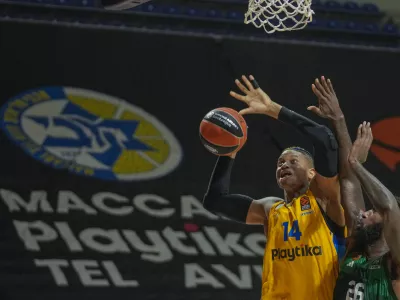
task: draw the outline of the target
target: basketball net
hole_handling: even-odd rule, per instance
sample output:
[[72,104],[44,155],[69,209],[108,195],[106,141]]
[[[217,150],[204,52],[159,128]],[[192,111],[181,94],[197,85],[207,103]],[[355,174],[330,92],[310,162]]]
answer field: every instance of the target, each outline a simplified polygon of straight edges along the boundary
[[306,25],[312,21],[313,10],[311,8],[311,0],[249,0],[248,10],[245,15],[245,24],[251,24],[260,29],[262,26],[267,33],[272,33],[276,31],[290,31],[303,29]]

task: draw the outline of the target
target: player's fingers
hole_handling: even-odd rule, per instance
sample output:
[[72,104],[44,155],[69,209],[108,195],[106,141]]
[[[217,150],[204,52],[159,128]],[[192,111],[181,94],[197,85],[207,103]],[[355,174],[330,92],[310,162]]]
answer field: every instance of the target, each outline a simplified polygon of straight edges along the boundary
[[368,141],[369,147],[372,143],[373,139],[373,135],[371,127],[369,121],[368,124],[368,129],[367,133],[368,137]]
[[368,141],[370,137],[370,133],[369,128],[370,130],[370,124],[369,122],[365,122],[365,130],[364,128],[366,140]]
[[369,136],[372,141],[373,139],[373,134],[371,126],[369,129]]
[[326,99],[319,90],[320,89],[317,89],[316,85],[312,84],[312,89],[314,93],[317,97],[319,100],[320,102],[320,99],[324,101],[326,101]]
[[240,101],[242,101],[246,103],[247,103],[246,98],[245,96],[235,93],[237,92],[231,91],[230,90],[230,95],[236,99]]
[[356,139],[359,140],[361,139],[362,133],[362,126],[364,125],[360,124],[357,131],[357,135]]
[[315,79],[315,85],[316,87],[324,97],[327,97],[328,95],[324,88],[318,79],[319,78]]
[[236,79],[235,82],[238,87],[243,93],[248,94],[249,92],[247,88],[239,81],[241,80]]
[[329,89],[331,93],[335,94],[335,92],[332,84],[330,79],[327,80],[327,81]]
[[366,153],[366,157],[367,156],[371,146],[373,139],[372,133],[369,121],[366,125],[365,132],[366,130],[366,136],[364,144],[365,149]]
[[249,91],[253,90],[254,89],[252,85],[248,79],[245,75],[242,75],[242,79],[243,81],[246,85]]
[[368,146],[369,141],[369,137],[368,133],[369,127],[369,123],[365,121],[363,122],[362,133],[362,146],[364,151],[368,149],[369,145]]
[[259,89],[260,87],[258,83],[254,77],[255,76],[251,75],[249,77],[251,85],[252,85],[254,89]]
[[372,144],[374,139],[372,130],[370,127],[369,132],[369,146],[370,148]]
[[368,124],[365,120],[363,123],[362,130],[362,138],[364,143],[367,142],[368,138]]
[[239,112],[240,115],[243,115],[253,113],[253,109],[249,107],[249,108],[244,109],[240,111]]
[[363,121],[361,129],[361,136],[364,137],[365,135],[366,121]]
[[321,76],[321,80],[322,84],[323,87],[326,92],[330,92],[330,89],[324,76]]
[[307,109],[308,110],[318,115],[318,116],[322,116],[322,114],[319,108],[315,106],[311,106],[307,107]]

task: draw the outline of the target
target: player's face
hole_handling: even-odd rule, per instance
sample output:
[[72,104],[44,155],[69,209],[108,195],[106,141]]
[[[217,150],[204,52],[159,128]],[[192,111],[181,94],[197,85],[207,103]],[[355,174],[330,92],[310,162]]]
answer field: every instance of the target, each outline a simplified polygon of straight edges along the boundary
[[382,235],[383,227],[383,219],[381,215],[377,212],[373,210],[370,210],[365,212],[361,213],[357,223],[355,234],[356,240],[359,245],[370,245],[374,243],[380,239]]
[[383,220],[381,215],[377,212],[374,210],[372,209],[365,212],[364,212],[360,215],[359,226],[364,227],[365,227],[377,224],[382,223]]
[[309,184],[310,181],[314,175],[314,169],[310,168],[310,164],[307,158],[303,154],[296,151],[291,150],[287,150],[282,153],[277,162],[276,177],[279,186],[286,190],[290,190],[295,191],[300,189]]

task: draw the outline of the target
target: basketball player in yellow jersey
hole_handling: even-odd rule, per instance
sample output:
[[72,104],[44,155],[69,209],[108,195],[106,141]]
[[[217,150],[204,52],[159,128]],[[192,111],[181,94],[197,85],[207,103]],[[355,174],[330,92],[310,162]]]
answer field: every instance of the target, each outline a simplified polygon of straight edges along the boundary
[[276,173],[277,184],[284,190],[284,198],[268,197],[259,200],[243,195],[229,193],[230,175],[236,154],[226,157],[219,157],[210,181],[209,188],[204,198],[203,204],[205,208],[217,214],[238,222],[264,225],[267,241],[264,258],[264,266],[262,280],[262,300],[332,300],[335,283],[338,274],[339,260],[344,251],[344,214],[340,202],[340,195],[337,174],[338,154],[337,142],[329,129],[310,120],[272,101],[266,93],[260,89],[254,78],[250,75],[250,80],[243,76],[244,85],[237,79],[236,84],[245,96],[230,92],[233,97],[246,103],[249,107],[239,113],[244,114],[264,114],[294,126],[312,141],[314,148],[314,156],[302,148],[294,147],[284,150],[278,159]]

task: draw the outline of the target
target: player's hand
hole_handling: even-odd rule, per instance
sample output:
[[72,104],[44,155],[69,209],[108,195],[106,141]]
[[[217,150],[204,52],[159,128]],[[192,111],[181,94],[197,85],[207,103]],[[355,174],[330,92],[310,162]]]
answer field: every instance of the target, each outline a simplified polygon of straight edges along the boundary
[[364,163],[367,159],[368,154],[373,140],[373,136],[372,131],[370,125],[370,123],[364,122],[358,127],[357,137],[351,149],[348,159],[350,163],[356,163],[357,161],[361,163]]
[[249,114],[265,114],[269,115],[270,113],[272,103],[273,103],[269,96],[260,88],[252,75],[249,76],[249,79],[243,75],[242,79],[245,85],[244,85],[236,78],[235,82],[238,87],[245,95],[240,95],[233,91],[230,91],[230,95],[236,99],[246,103],[249,107],[238,112],[242,115]]
[[338,99],[336,95],[331,82],[329,78],[327,81],[323,75],[320,80],[316,79],[314,84],[312,84],[312,89],[314,93],[318,99],[318,106],[311,106],[307,108],[309,110],[315,113],[321,117],[326,118],[333,120],[337,120],[343,117],[343,114],[340,108]]

